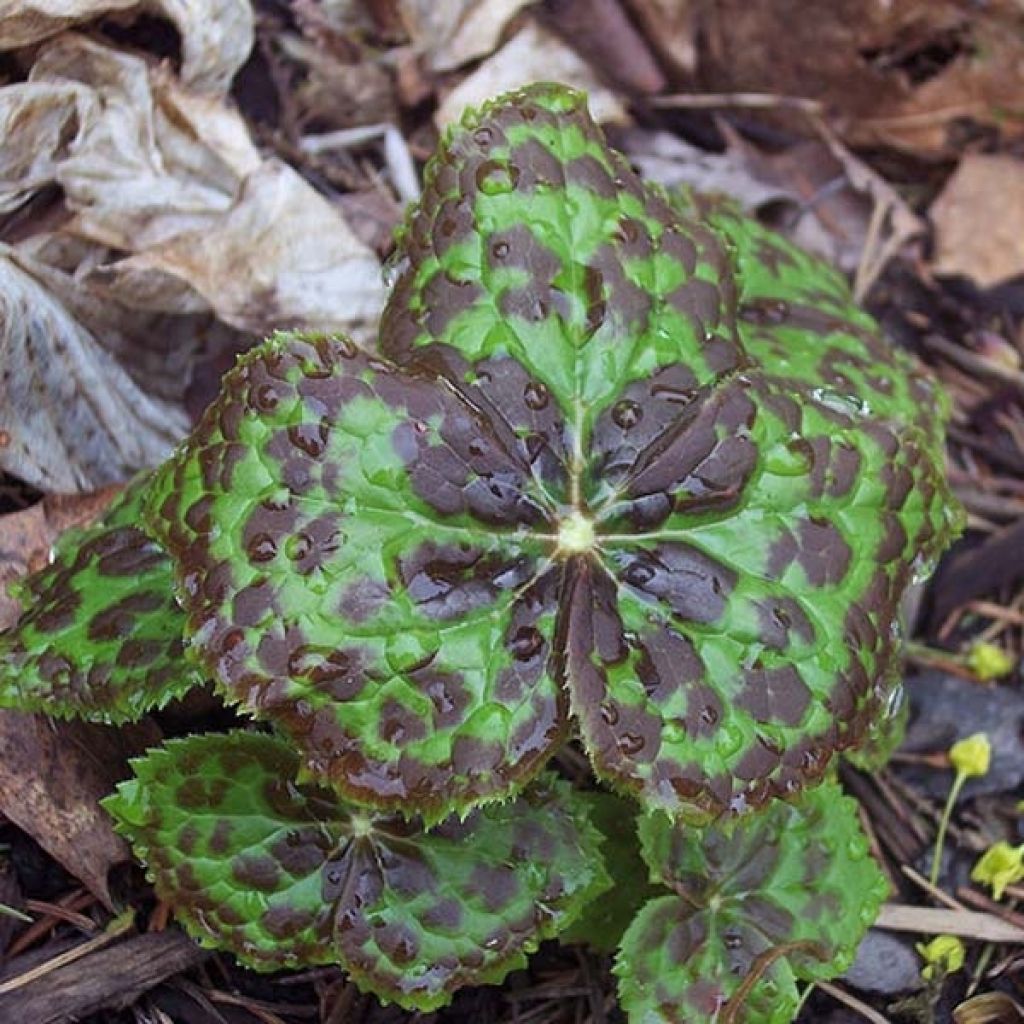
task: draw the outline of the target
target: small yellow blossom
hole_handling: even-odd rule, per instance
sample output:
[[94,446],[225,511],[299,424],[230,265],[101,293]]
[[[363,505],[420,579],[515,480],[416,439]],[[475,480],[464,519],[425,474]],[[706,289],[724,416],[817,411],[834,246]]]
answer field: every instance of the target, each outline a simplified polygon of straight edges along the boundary
[[1015,848],[1005,841],[999,841],[990,847],[976,863],[971,873],[971,880],[990,885],[996,900],[1001,899],[1006,887],[1024,879],[1024,844]]
[[965,949],[961,939],[950,935],[939,935],[926,944],[918,942],[916,949],[926,962],[921,972],[923,978],[930,981],[938,970],[943,975],[951,974],[962,969],[965,959]]
[[991,754],[991,748],[987,735],[983,733],[977,733],[953,744],[949,751],[949,759],[958,775],[968,778],[985,775],[989,769]]
[[980,680],[986,682],[994,680],[1007,675],[1012,671],[1015,665],[1015,659],[1001,648],[993,644],[984,642],[979,642],[972,645],[966,659],[967,665],[975,676]]

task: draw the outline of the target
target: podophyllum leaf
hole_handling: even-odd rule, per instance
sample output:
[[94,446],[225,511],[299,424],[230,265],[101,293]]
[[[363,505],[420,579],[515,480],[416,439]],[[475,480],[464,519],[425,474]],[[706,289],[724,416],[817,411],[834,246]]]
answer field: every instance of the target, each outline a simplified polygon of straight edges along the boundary
[[89,528],[69,531],[56,543],[51,564],[11,588],[25,609],[16,627],[0,636],[0,707],[41,711],[56,717],[79,717],[98,722],[113,723],[137,719],[148,710],[161,707],[203,681],[183,652],[184,615],[174,598],[170,561],[160,547],[139,530],[141,483],[135,483],[118,498],[100,522]]
[[560,601],[565,612],[569,693],[595,767],[610,781],[668,809],[714,812],[752,805],[820,778],[834,750],[854,746],[890,698],[898,601],[912,574],[924,575],[959,524],[956,504],[942,478],[941,431],[946,407],[927,378],[889,350],[836,273],[724,207],[675,202],[643,184],[605,143],[577,93],[539,85],[496,101],[449,133],[425,175],[424,197],[407,222],[399,247],[407,262],[382,321],[381,350],[397,360],[438,368],[460,390],[501,407],[515,394],[504,368],[522,365],[544,385],[560,415],[545,433],[550,450],[569,453],[560,522],[583,516],[592,521],[595,547],[569,561]]
[[355,800],[420,811],[433,819],[517,787],[538,772],[566,732],[565,702],[549,669],[558,573],[548,569],[550,542],[528,531],[553,531],[532,479],[523,445],[498,423],[434,379],[397,370],[339,339],[278,337],[242,359],[185,449],[159,474],[148,499],[151,525],[175,557],[192,633],[208,669],[248,711],[272,717],[305,750],[308,766]]
[[[806,261],[812,290],[749,267],[762,230],[723,213],[684,210],[641,182],[607,146],[577,93],[538,85],[495,102],[450,134],[426,174],[427,186],[400,239],[401,272],[384,318],[379,347],[395,364],[357,355],[342,340],[277,340],[244,362],[192,441],[160,479],[150,523],[180,564],[191,628],[211,670],[253,710],[278,717],[306,749],[309,765],[358,800],[413,809],[464,806],[512,791],[535,771],[564,732],[566,693],[595,769],[614,786],[668,811],[706,817],[753,807],[821,778],[836,751],[855,747],[889,700],[898,647],[897,608],[911,576],[923,574],[956,528],[955,503],[941,475],[941,402],[873,337],[836,277]],[[788,304],[794,320],[776,335],[744,327],[746,311]],[[796,310],[820,295],[820,316]],[[874,407],[860,389],[879,388]]]
[[596,951],[609,954],[615,952],[625,931],[645,904],[660,893],[660,887],[646,880],[647,869],[641,855],[639,839],[637,835],[637,808],[635,802],[611,793],[599,791],[578,791],[577,798],[588,810],[591,819],[602,838],[602,855],[610,877],[617,881],[610,890],[586,906],[580,917],[559,936],[561,942],[586,944]]
[[795,979],[810,981],[829,978],[848,969],[863,933],[875,918],[888,886],[869,853],[867,840],[859,828],[855,802],[845,796],[834,782],[803,792],[796,803],[776,801],[758,814],[702,828],[680,827],[663,814],[648,815],[641,824],[643,851],[653,878],[674,891],[649,903],[628,930],[616,962],[622,1004],[632,1018],[647,1024],[730,1020],[750,1024],[779,1024],[790,1021],[798,1001]]
[[340,801],[331,790],[293,783],[300,761],[288,745],[265,734],[239,733],[174,740],[133,763],[136,776],[105,803],[148,866],[159,896],[172,904],[179,919],[202,943],[227,949],[258,970],[339,960],[362,987],[410,1008],[434,1009],[464,984],[498,982],[542,940],[559,932],[606,883],[594,830],[566,784],[547,777],[515,802],[474,812],[463,821],[452,819],[429,831],[398,816],[373,816]]

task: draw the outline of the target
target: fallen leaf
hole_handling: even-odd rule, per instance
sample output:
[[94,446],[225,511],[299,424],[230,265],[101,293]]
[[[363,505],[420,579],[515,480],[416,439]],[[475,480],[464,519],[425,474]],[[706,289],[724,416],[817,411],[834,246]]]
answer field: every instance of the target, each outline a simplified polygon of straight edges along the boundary
[[[107,316],[95,301],[92,322],[72,313],[62,300],[76,293],[74,280],[0,243],[0,364],[3,368],[4,400],[0,405],[0,468],[44,491],[74,493],[122,481],[137,470],[161,462],[188,428],[188,420],[181,406],[144,393],[99,339]],[[89,317],[86,302],[78,312]]]
[[935,253],[931,267],[936,274],[966,276],[985,289],[1024,272],[1024,161],[1008,155],[967,154],[962,160],[929,210],[935,230]]
[[534,0],[449,0],[445,3],[438,3],[434,0],[399,0],[398,9],[404,26],[415,48],[423,54],[430,69],[436,71],[450,71],[494,52],[507,25],[515,15]]
[[953,1011],[954,1024],[1019,1024],[1024,1021],[1024,1008],[1008,994],[1001,992],[991,992],[975,996],[959,1004]]
[[3,33],[0,37],[0,50],[14,49],[43,41],[71,27],[101,16],[134,10],[162,14],[175,25],[182,39],[182,81],[196,90],[222,95],[226,92],[235,74],[247,58],[253,43],[253,12],[249,0],[150,0],[143,4],[136,0],[0,0],[0,21],[3,25]]
[[[376,317],[384,301],[379,259],[352,234],[340,211],[287,165],[260,157],[239,114],[225,104],[185,90],[165,69],[71,32],[43,48],[31,72],[32,81],[62,87],[74,81],[95,95],[94,116],[81,125],[68,155],[57,163],[56,177],[75,216],[63,231],[127,253],[77,275],[85,284],[102,284],[124,297],[125,290],[149,308],[208,308],[234,327],[262,334],[281,326],[348,330]],[[197,305],[186,302],[190,291],[204,299]]]
[[43,717],[0,710],[0,812],[29,835],[102,901],[108,908],[113,909],[106,878],[111,867],[132,858],[127,844],[114,832],[110,819],[98,804],[127,773],[126,758],[161,739],[156,726],[110,729],[77,722],[53,722]]
[[[805,96],[821,101],[843,126],[843,140],[857,146],[887,145],[932,158],[960,154],[965,120],[996,128],[1009,139],[1021,136],[1024,95],[1020,87],[1020,68],[1024,53],[1023,15],[1018,5],[1004,3],[968,8],[957,0],[905,0],[899,3],[864,4],[861,0],[835,0],[826,4],[808,4],[802,0],[778,0],[765,4],[751,4],[745,0],[721,0],[713,4],[695,5],[699,46],[698,82],[703,90],[721,92],[756,92]],[[772,116],[802,129],[806,126],[779,108]],[[691,39],[694,28],[684,22],[679,31]]]
[[646,38],[670,71],[680,78],[692,78],[697,68],[697,54],[696,35],[698,21],[694,3],[689,0],[625,0],[627,6],[642,29]]
[[30,507],[0,517],[0,631],[12,627],[20,616],[21,603],[8,595],[8,583],[44,567],[48,563],[50,550],[60,534],[72,527],[86,525],[100,516],[122,488],[109,487],[96,492],[79,496],[49,495]]
[[57,160],[66,154],[68,145],[76,133],[76,126],[89,116],[85,109],[92,100],[87,90],[73,83],[52,84],[48,83],[22,82],[0,89],[0,136],[5,142],[0,148],[0,213],[10,213],[37,192],[55,181]]
[[589,106],[592,116],[599,122],[628,122],[628,114],[616,94],[601,84],[594,72],[576,53],[552,33],[531,22],[496,53],[484,62],[445,97],[435,117],[437,124],[442,127],[457,120],[467,106],[478,106],[493,96],[522,86],[533,81],[557,81],[588,93]]
[[644,37],[638,32],[621,7],[619,0],[560,0],[538,7],[537,17],[542,24],[560,37],[610,84],[630,94],[651,95],[661,92],[665,86],[665,79]]

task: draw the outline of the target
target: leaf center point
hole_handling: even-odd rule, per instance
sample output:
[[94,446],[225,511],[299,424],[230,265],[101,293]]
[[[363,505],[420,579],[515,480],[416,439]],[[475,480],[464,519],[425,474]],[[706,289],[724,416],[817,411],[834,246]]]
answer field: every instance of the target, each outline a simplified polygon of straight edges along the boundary
[[557,544],[559,552],[569,555],[582,553],[590,550],[596,545],[596,535],[592,521],[578,511],[574,510],[559,523]]

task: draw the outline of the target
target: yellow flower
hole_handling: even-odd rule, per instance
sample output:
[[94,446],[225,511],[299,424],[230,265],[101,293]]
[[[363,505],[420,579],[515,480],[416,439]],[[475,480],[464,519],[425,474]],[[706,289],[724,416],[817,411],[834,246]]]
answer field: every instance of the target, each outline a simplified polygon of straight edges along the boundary
[[975,676],[982,681],[987,682],[1009,674],[1015,666],[1015,660],[1005,651],[996,645],[984,642],[979,642],[972,645],[966,659],[967,665]]
[[971,880],[991,885],[995,899],[1001,899],[1006,887],[1024,879],[1024,844],[1015,848],[1005,841],[999,841],[990,847],[977,862],[971,872]]
[[991,754],[991,748],[987,735],[983,733],[977,733],[953,744],[949,751],[949,758],[958,775],[966,778],[985,775],[989,769]]
[[938,970],[943,975],[954,973],[962,968],[965,960],[965,949],[961,939],[950,935],[940,935],[926,944],[918,943],[916,949],[926,962],[926,966],[921,970],[922,977],[928,980],[932,979]]

